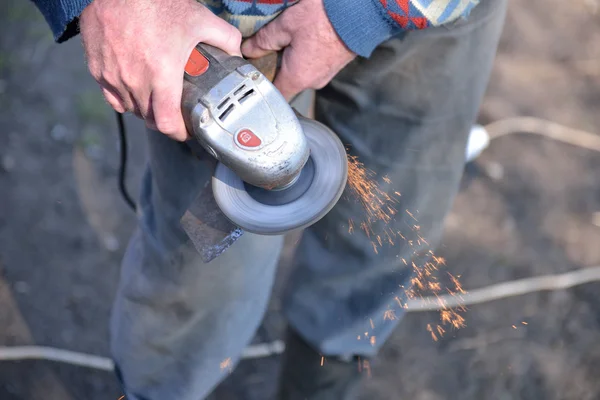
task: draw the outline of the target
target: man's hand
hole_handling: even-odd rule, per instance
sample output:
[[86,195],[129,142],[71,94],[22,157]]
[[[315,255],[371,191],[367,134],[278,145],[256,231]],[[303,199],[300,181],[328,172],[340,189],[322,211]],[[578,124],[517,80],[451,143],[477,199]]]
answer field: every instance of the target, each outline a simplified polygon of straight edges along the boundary
[[194,47],[200,42],[215,46],[233,55],[240,55],[241,34],[236,28],[216,16],[209,10],[193,0],[94,0],[83,12],[80,18],[80,29],[89,69],[92,75],[100,85],[107,102],[118,112],[132,112],[145,120],[147,126],[163,133],[174,139],[182,141],[188,138],[181,111],[183,76],[185,65]]
[[355,58],[356,54],[349,50],[336,33],[326,14],[322,0],[302,0],[298,3],[287,9],[279,16],[260,30],[251,38],[244,42],[242,46],[242,53],[248,58],[258,58],[269,52],[284,49],[281,68],[274,82],[276,86],[289,101],[304,89],[319,89],[323,87],[346,65]]

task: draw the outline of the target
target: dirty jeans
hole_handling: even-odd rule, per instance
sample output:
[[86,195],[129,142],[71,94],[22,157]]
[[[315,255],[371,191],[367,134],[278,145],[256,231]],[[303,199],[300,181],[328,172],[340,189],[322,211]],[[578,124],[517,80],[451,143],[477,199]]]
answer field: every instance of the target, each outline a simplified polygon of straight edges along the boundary
[[[393,207],[397,211],[391,221],[371,220],[370,237],[359,227],[365,220],[365,211],[349,189],[329,214],[304,232],[295,257],[295,267],[285,292],[284,314],[291,327],[324,356],[375,355],[396,327],[403,312],[398,301],[403,299],[413,272],[411,264],[422,265],[429,250],[439,238],[444,219],[457,192],[465,160],[465,149],[470,127],[475,120],[489,77],[505,14],[506,0],[485,0],[474,9],[469,19],[447,26],[409,33],[381,44],[369,59],[358,58],[341,71],[329,85],[317,93],[315,117],[333,129],[348,147],[348,152],[376,174],[371,177],[395,200]],[[111,351],[129,400],[198,400],[206,397],[229,372],[219,364],[228,357],[235,364],[261,322],[271,291],[284,237],[245,233],[232,247],[212,262],[204,264],[178,222],[199,188],[208,181],[210,173],[186,147],[153,131],[148,131],[149,161],[139,200],[139,224],[125,254],[111,320]],[[377,339],[364,339],[364,332]]]

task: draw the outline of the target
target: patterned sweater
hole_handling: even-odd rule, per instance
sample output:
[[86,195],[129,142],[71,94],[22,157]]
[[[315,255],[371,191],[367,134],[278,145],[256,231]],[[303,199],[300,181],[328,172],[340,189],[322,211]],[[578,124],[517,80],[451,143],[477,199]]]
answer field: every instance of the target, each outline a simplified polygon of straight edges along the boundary
[[[479,0],[323,0],[327,14],[337,33],[348,47],[360,56],[368,57],[376,46],[388,39],[407,31],[443,25],[467,16]],[[207,6],[216,14],[238,27],[244,36],[251,35],[285,9],[302,0],[197,0]],[[59,44],[78,34],[78,17],[83,10],[92,0],[32,0],[44,16],[53,32],[55,39]]]

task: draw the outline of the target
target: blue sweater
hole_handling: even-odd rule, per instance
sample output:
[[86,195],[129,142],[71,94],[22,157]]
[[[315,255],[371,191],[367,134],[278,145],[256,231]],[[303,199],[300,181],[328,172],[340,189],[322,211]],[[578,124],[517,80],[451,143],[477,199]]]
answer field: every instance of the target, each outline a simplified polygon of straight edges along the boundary
[[[360,56],[368,57],[376,46],[384,41],[403,32],[416,29],[423,29],[434,26],[439,26],[467,16],[479,0],[323,0],[327,14],[337,33],[348,47]],[[209,7],[213,12],[239,28],[244,36],[249,36],[288,7],[301,0],[197,0]],[[84,9],[93,0],[32,0],[44,16],[53,32],[55,39],[59,44],[78,34],[78,17]]]

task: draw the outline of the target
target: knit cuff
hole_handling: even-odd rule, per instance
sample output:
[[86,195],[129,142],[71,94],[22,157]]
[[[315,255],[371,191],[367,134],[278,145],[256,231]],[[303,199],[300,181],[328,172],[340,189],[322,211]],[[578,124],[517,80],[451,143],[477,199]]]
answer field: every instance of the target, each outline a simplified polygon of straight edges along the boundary
[[79,33],[78,21],[79,17],[83,11],[93,0],[60,0],[56,1],[48,0],[33,0],[33,1],[44,17],[51,29],[53,33],[54,38],[57,43],[62,43]]
[[395,32],[382,7],[378,0],[323,0],[326,12],[333,26],[337,33],[344,42],[348,48],[357,54],[364,57],[369,57],[373,51],[378,45],[391,37]]

